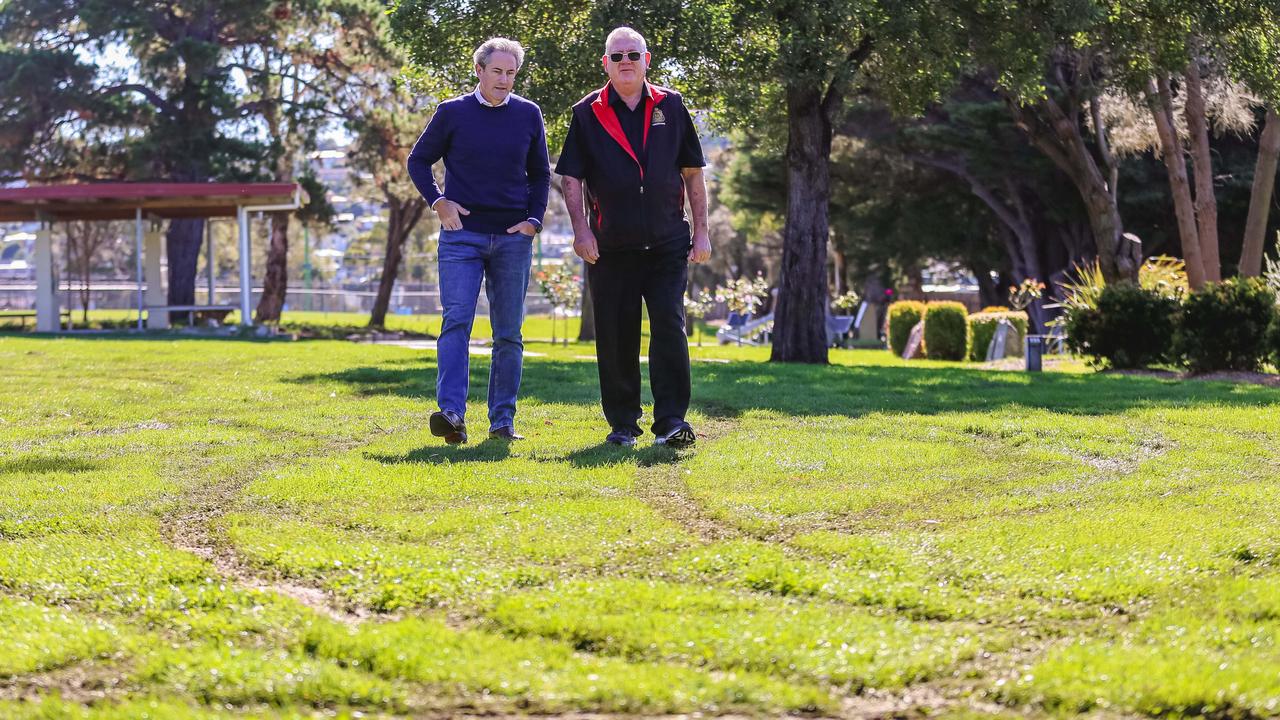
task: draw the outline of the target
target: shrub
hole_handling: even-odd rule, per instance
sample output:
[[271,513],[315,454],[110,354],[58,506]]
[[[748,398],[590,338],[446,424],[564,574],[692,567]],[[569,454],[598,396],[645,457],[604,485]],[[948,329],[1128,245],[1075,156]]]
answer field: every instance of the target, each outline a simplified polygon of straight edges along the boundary
[[1106,286],[1106,282],[1101,270],[1099,261],[1095,260],[1093,262],[1074,266],[1071,275],[1067,280],[1059,283],[1062,299],[1061,306],[1065,317],[1069,317],[1076,309],[1093,309],[1097,307],[1098,298]]
[[1267,333],[1275,314],[1275,296],[1263,280],[1256,278],[1234,278],[1221,283],[1210,283],[1188,296],[1183,304],[1175,346],[1178,357],[1193,371],[1200,372],[1219,370],[1257,370],[1267,354]]
[[888,309],[887,323],[890,348],[895,355],[900,356],[904,353],[912,328],[919,323],[923,316],[925,308],[925,303],[914,301],[899,301],[891,304]]
[[1023,343],[1028,329],[1028,318],[1024,312],[1005,311],[1001,312],[984,312],[968,315],[971,339],[969,359],[980,362],[985,360],[988,347],[995,334],[997,326],[1002,319],[1011,323],[1015,331],[1007,338],[1006,353],[1011,356],[1021,356],[1023,352]]
[[1267,347],[1272,365],[1280,372],[1280,308],[1279,307],[1273,317],[1267,336]]
[[1188,278],[1186,274],[1184,261],[1163,255],[1146,259],[1139,271],[1139,284],[1143,289],[1180,301],[1184,299],[1189,290]]
[[1280,256],[1275,260],[1266,255],[1265,260],[1265,270],[1263,275],[1268,286],[1275,295],[1277,304],[1280,305]]
[[987,306],[982,308],[978,314],[998,313],[1007,312],[1012,312],[1012,308],[1005,306]]
[[1098,292],[1095,307],[1079,306],[1066,316],[1067,343],[1073,351],[1092,357],[1095,362],[1103,361],[1116,368],[1137,368],[1168,359],[1172,344],[1177,306],[1176,300],[1143,289],[1134,283],[1108,284]]
[[937,302],[926,305],[924,320],[924,341],[925,353],[930,359],[945,360],[964,360],[968,355],[970,339],[967,308],[960,302]]

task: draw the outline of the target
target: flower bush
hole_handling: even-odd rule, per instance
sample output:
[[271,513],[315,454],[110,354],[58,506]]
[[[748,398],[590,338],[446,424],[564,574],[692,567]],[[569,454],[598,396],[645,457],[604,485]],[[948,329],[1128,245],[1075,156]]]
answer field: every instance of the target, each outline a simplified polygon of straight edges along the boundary
[[860,304],[860,298],[855,292],[851,291],[833,298],[831,305],[834,312],[838,314],[848,315],[855,314]]
[[1034,278],[1027,278],[1020,285],[1009,287],[1009,301],[1013,309],[1023,311],[1034,302],[1042,297],[1046,285]]
[[534,277],[541,293],[552,306],[552,343],[557,342],[556,331],[557,312],[564,317],[564,344],[568,343],[568,314],[571,309],[580,306],[582,295],[581,276],[574,273],[571,268],[563,265],[549,271],[539,271]]
[[[701,320],[714,309],[716,302],[714,295],[705,288],[695,293],[684,295],[683,300],[686,318],[692,320]],[[700,327],[697,332],[697,345],[701,347],[702,334]]]
[[724,302],[730,311],[745,315],[753,315],[767,297],[769,292],[769,285],[761,274],[752,279],[742,278],[731,280],[724,285],[717,287],[715,291],[715,299],[719,302]]

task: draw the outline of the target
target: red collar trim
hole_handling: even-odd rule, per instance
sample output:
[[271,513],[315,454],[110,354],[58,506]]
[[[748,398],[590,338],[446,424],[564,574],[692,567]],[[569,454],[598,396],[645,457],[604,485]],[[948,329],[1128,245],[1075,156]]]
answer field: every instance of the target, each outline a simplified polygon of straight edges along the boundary
[[[639,168],[643,181],[644,170],[622,129],[616,113],[609,103],[610,84],[606,83],[595,100],[591,104],[591,109],[607,133],[636,163]],[[647,147],[647,138],[652,121],[652,117],[655,106],[665,98],[666,94],[651,83],[646,83],[644,96],[650,101],[645,103],[645,120],[642,147]]]

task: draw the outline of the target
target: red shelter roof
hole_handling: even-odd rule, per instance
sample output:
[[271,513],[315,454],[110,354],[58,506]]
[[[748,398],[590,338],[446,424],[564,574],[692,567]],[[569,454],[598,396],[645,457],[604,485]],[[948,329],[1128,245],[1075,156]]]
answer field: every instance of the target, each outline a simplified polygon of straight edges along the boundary
[[293,203],[299,191],[296,183],[86,183],[12,188],[0,188],[0,222],[27,221],[46,219],[54,221],[132,219],[140,207],[144,216],[169,218],[216,217],[235,216],[238,206],[280,205]]

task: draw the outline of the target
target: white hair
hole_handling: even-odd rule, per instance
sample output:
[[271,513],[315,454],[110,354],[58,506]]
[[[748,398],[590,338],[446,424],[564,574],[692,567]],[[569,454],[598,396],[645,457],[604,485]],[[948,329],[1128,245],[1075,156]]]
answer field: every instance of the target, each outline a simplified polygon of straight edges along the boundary
[[640,51],[647,52],[647,44],[644,37],[637,31],[630,27],[626,26],[623,26],[613,29],[606,38],[605,49],[606,53],[615,39],[624,38],[628,38],[634,40],[639,43]]
[[496,52],[508,53],[514,57],[518,68],[522,66],[525,52],[521,44],[517,41],[502,37],[495,37],[487,40],[476,49],[473,56],[475,64],[482,68],[486,67],[492,54]]

